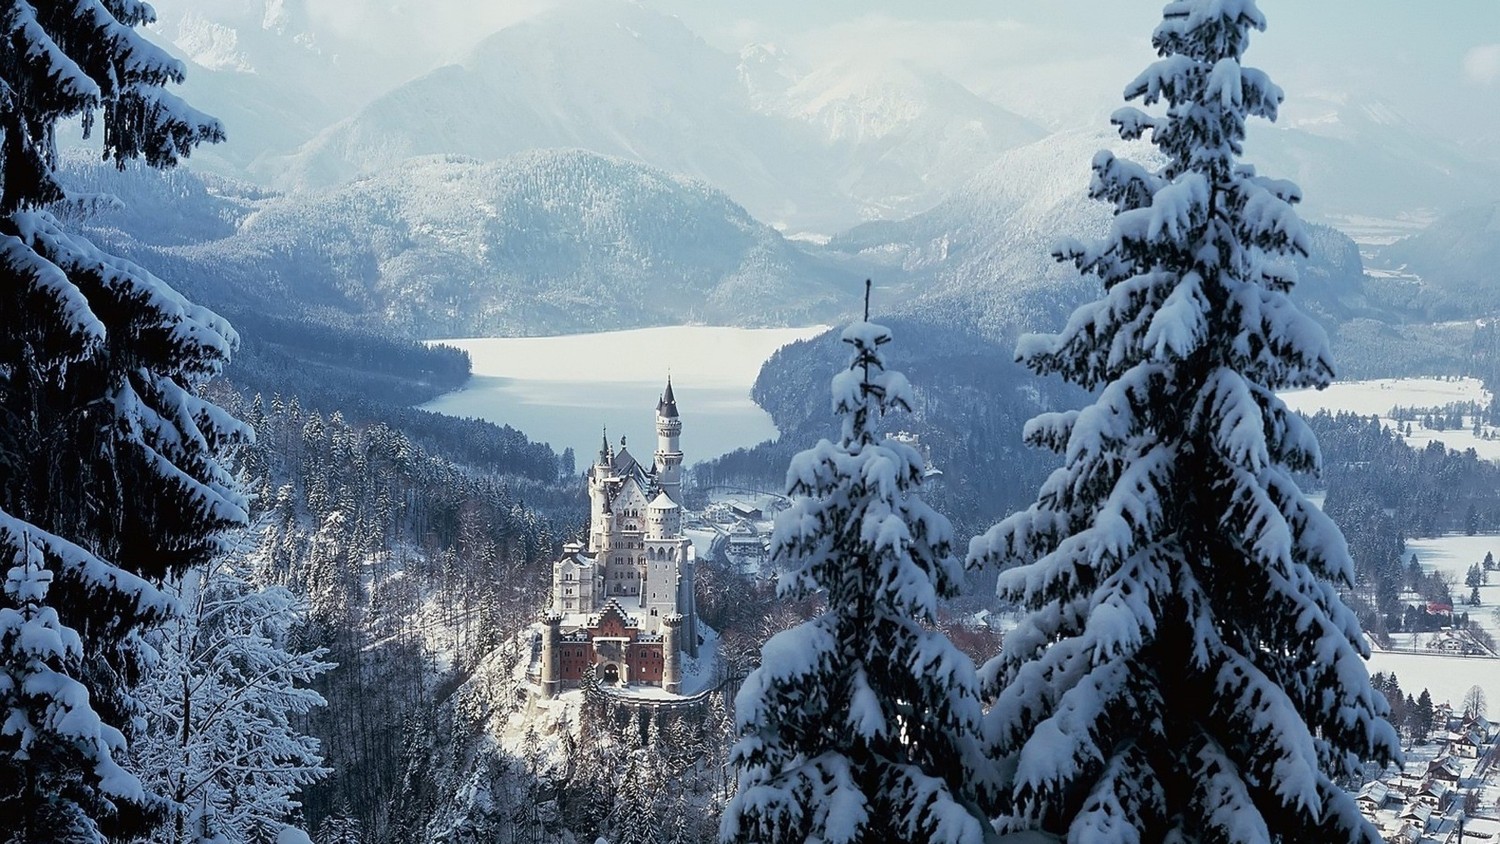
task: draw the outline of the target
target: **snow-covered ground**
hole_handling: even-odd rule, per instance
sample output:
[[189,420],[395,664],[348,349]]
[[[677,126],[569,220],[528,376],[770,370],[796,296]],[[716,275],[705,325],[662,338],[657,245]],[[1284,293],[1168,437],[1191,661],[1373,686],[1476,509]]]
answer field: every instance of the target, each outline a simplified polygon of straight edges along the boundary
[[[1387,427],[1397,426],[1390,414],[1394,407],[1437,409],[1453,403],[1474,402],[1486,406],[1492,398],[1477,378],[1397,378],[1337,383],[1323,390],[1301,390],[1282,393],[1281,397],[1292,409],[1311,415],[1321,410],[1350,412],[1365,416],[1378,416]],[[1451,430],[1433,431],[1413,422],[1406,441],[1415,448],[1422,448],[1432,441],[1442,442],[1445,446],[1462,451],[1471,448],[1483,459],[1500,460],[1500,440],[1475,436],[1470,427]]]
[[1414,695],[1424,688],[1428,689],[1435,703],[1447,702],[1460,709],[1464,696],[1471,687],[1477,685],[1484,689],[1488,700],[1500,701],[1500,659],[1383,651],[1375,651],[1367,666],[1372,675],[1377,672],[1395,673],[1403,690],[1409,691]]
[[[1470,536],[1458,534],[1433,538],[1408,540],[1406,547],[1407,560],[1414,554],[1425,572],[1439,572],[1450,579],[1455,612],[1467,613],[1476,624],[1500,643],[1500,619],[1495,615],[1500,606],[1500,572],[1489,572],[1488,582],[1479,585],[1480,605],[1472,606],[1466,604],[1472,588],[1465,584],[1470,566],[1482,562],[1487,552],[1500,559],[1500,536],[1491,534]],[[1397,647],[1422,649],[1430,634],[1392,634],[1393,645]],[[1500,701],[1500,682],[1491,691]]]
[[[1414,553],[1425,570],[1434,571],[1453,576],[1459,587],[1463,587],[1464,596],[1458,595],[1455,587],[1455,597],[1460,599],[1468,594],[1468,588],[1464,586],[1464,579],[1471,565],[1482,562],[1487,553],[1492,553],[1500,561],[1500,535],[1490,534],[1470,535],[1450,535],[1433,538],[1409,540],[1406,545],[1407,559]],[[1500,573],[1491,572],[1490,576],[1495,586],[1481,586],[1481,598],[1486,595],[1488,589],[1494,589],[1495,602],[1485,601],[1486,606],[1500,605]]]
[[1346,411],[1366,416],[1373,415],[1388,417],[1393,407],[1439,407],[1456,402],[1488,402],[1489,396],[1478,379],[1468,378],[1441,379],[1437,378],[1396,378],[1361,381],[1338,382],[1322,390],[1299,390],[1282,393],[1281,397],[1292,409],[1311,414],[1323,409],[1333,412]]
[[614,444],[625,434],[638,456],[648,456],[655,449],[654,409],[662,387],[670,373],[683,422],[682,448],[690,464],[777,436],[770,417],[750,400],[750,389],[763,363],[783,345],[820,334],[826,327],[759,329],[699,326],[680,326],[552,337],[462,339],[434,341],[464,349],[472,358],[473,376],[466,386],[424,405],[425,409],[456,416],[475,417],[517,428],[536,440],[550,442],[556,450],[574,447],[580,467],[598,451],[602,429],[607,427]]
[[[1370,662],[1369,671],[1395,672],[1403,689],[1419,690],[1428,687],[1437,703],[1447,701],[1458,707],[1470,686],[1481,685],[1490,699],[1500,700],[1500,659],[1484,657],[1467,657],[1429,653],[1376,652]],[[1474,607],[1462,604],[1471,592],[1464,580],[1471,566],[1482,561],[1488,551],[1500,556],[1500,535],[1456,535],[1409,540],[1406,546],[1408,559],[1414,553],[1424,571],[1440,573],[1452,578],[1456,612],[1465,612],[1492,636],[1500,640],[1500,621],[1496,617],[1496,609],[1500,607],[1500,573],[1490,572],[1490,584],[1480,586],[1481,605]],[[1422,650],[1437,633],[1392,634],[1392,645],[1398,648]]]

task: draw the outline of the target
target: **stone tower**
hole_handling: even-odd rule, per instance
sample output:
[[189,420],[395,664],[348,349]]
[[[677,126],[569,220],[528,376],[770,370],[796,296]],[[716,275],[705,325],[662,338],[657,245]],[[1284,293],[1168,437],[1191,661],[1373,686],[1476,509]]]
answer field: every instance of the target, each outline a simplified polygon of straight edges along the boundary
[[543,625],[541,647],[541,683],[543,700],[554,699],[560,691],[561,677],[559,667],[559,650],[561,634],[560,627],[563,617],[556,613],[549,612],[542,617]]
[[687,612],[682,602],[680,583],[684,567],[691,555],[691,541],[682,535],[681,507],[662,491],[649,505],[647,510],[648,520],[644,541],[647,564],[645,583],[641,596],[641,605],[653,616]]
[[683,616],[673,612],[662,619],[662,631],[663,641],[662,646],[663,662],[662,689],[669,694],[680,694],[682,682],[680,640]]
[[656,414],[656,425],[658,445],[655,455],[656,480],[661,488],[671,499],[680,503],[681,476],[683,459],[679,439],[682,427],[671,382],[669,377],[664,391],[659,401]]

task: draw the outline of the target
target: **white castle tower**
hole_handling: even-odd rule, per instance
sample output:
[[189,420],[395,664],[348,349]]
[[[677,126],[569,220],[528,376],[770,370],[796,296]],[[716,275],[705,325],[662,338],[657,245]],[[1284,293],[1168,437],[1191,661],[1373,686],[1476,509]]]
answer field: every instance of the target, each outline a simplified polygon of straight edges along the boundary
[[657,449],[649,469],[630,454],[624,437],[616,450],[605,433],[597,457],[587,472],[590,514],[587,543],[570,543],[554,566],[552,605],[544,631],[543,688],[545,696],[554,695],[561,684],[576,682],[590,664],[598,677],[657,683],[675,691],[681,684],[681,651],[693,657],[699,654],[694,586],[696,561],[693,543],[684,535],[681,496],[683,454],[680,449],[681,422],[670,378],[656,408]]
[[658,484],[663,492],[676,502],[681,502],[681,475],[683,459],[679,441],[682,425],[677,408],[670,378],[668,377],[667,384],[658,404],[656,414],[656,427],[658,444],[655,456],[655,472]]

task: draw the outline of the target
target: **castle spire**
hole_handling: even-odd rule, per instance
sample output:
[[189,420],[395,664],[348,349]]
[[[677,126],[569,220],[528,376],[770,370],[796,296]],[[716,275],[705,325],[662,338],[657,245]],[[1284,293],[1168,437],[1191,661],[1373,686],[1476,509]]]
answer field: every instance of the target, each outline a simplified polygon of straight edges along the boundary
[[669,373],[667,380],[665,390],[660,399],[657,408],[658,416],[666,418],[674,418],[679,416],[675,401],[670,375]]
[[665,389],[660,398],[656,414],[656,426],[658,441],[654,467],[657,484],[674,502],[680,498],[683,456],[679,443],[682,425],[675,400],[671,379],[669,373]]

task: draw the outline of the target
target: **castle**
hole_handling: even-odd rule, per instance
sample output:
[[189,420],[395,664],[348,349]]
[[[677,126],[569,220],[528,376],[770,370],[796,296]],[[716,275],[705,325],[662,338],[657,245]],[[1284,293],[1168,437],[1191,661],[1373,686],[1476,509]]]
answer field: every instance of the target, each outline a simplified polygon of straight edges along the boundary
[[668,693],[681,693],[681,654],[697,656],[698,645],[694,585],[696,561],[693,545],[682,533],[681,490],[683,455],[678,444],[682,426],[669,378],[656,409],[657,448],[651,466],[643,466],[628,450],[623,436],[617,452],[605,436],[596,460],[586,472],[591,514],[587,544],[570,542],[554,565],[551,608],[542,621],[541,685],[543,697],[552,698],[563,688],[577,685],[590,665],[601,682],[661,685]]

